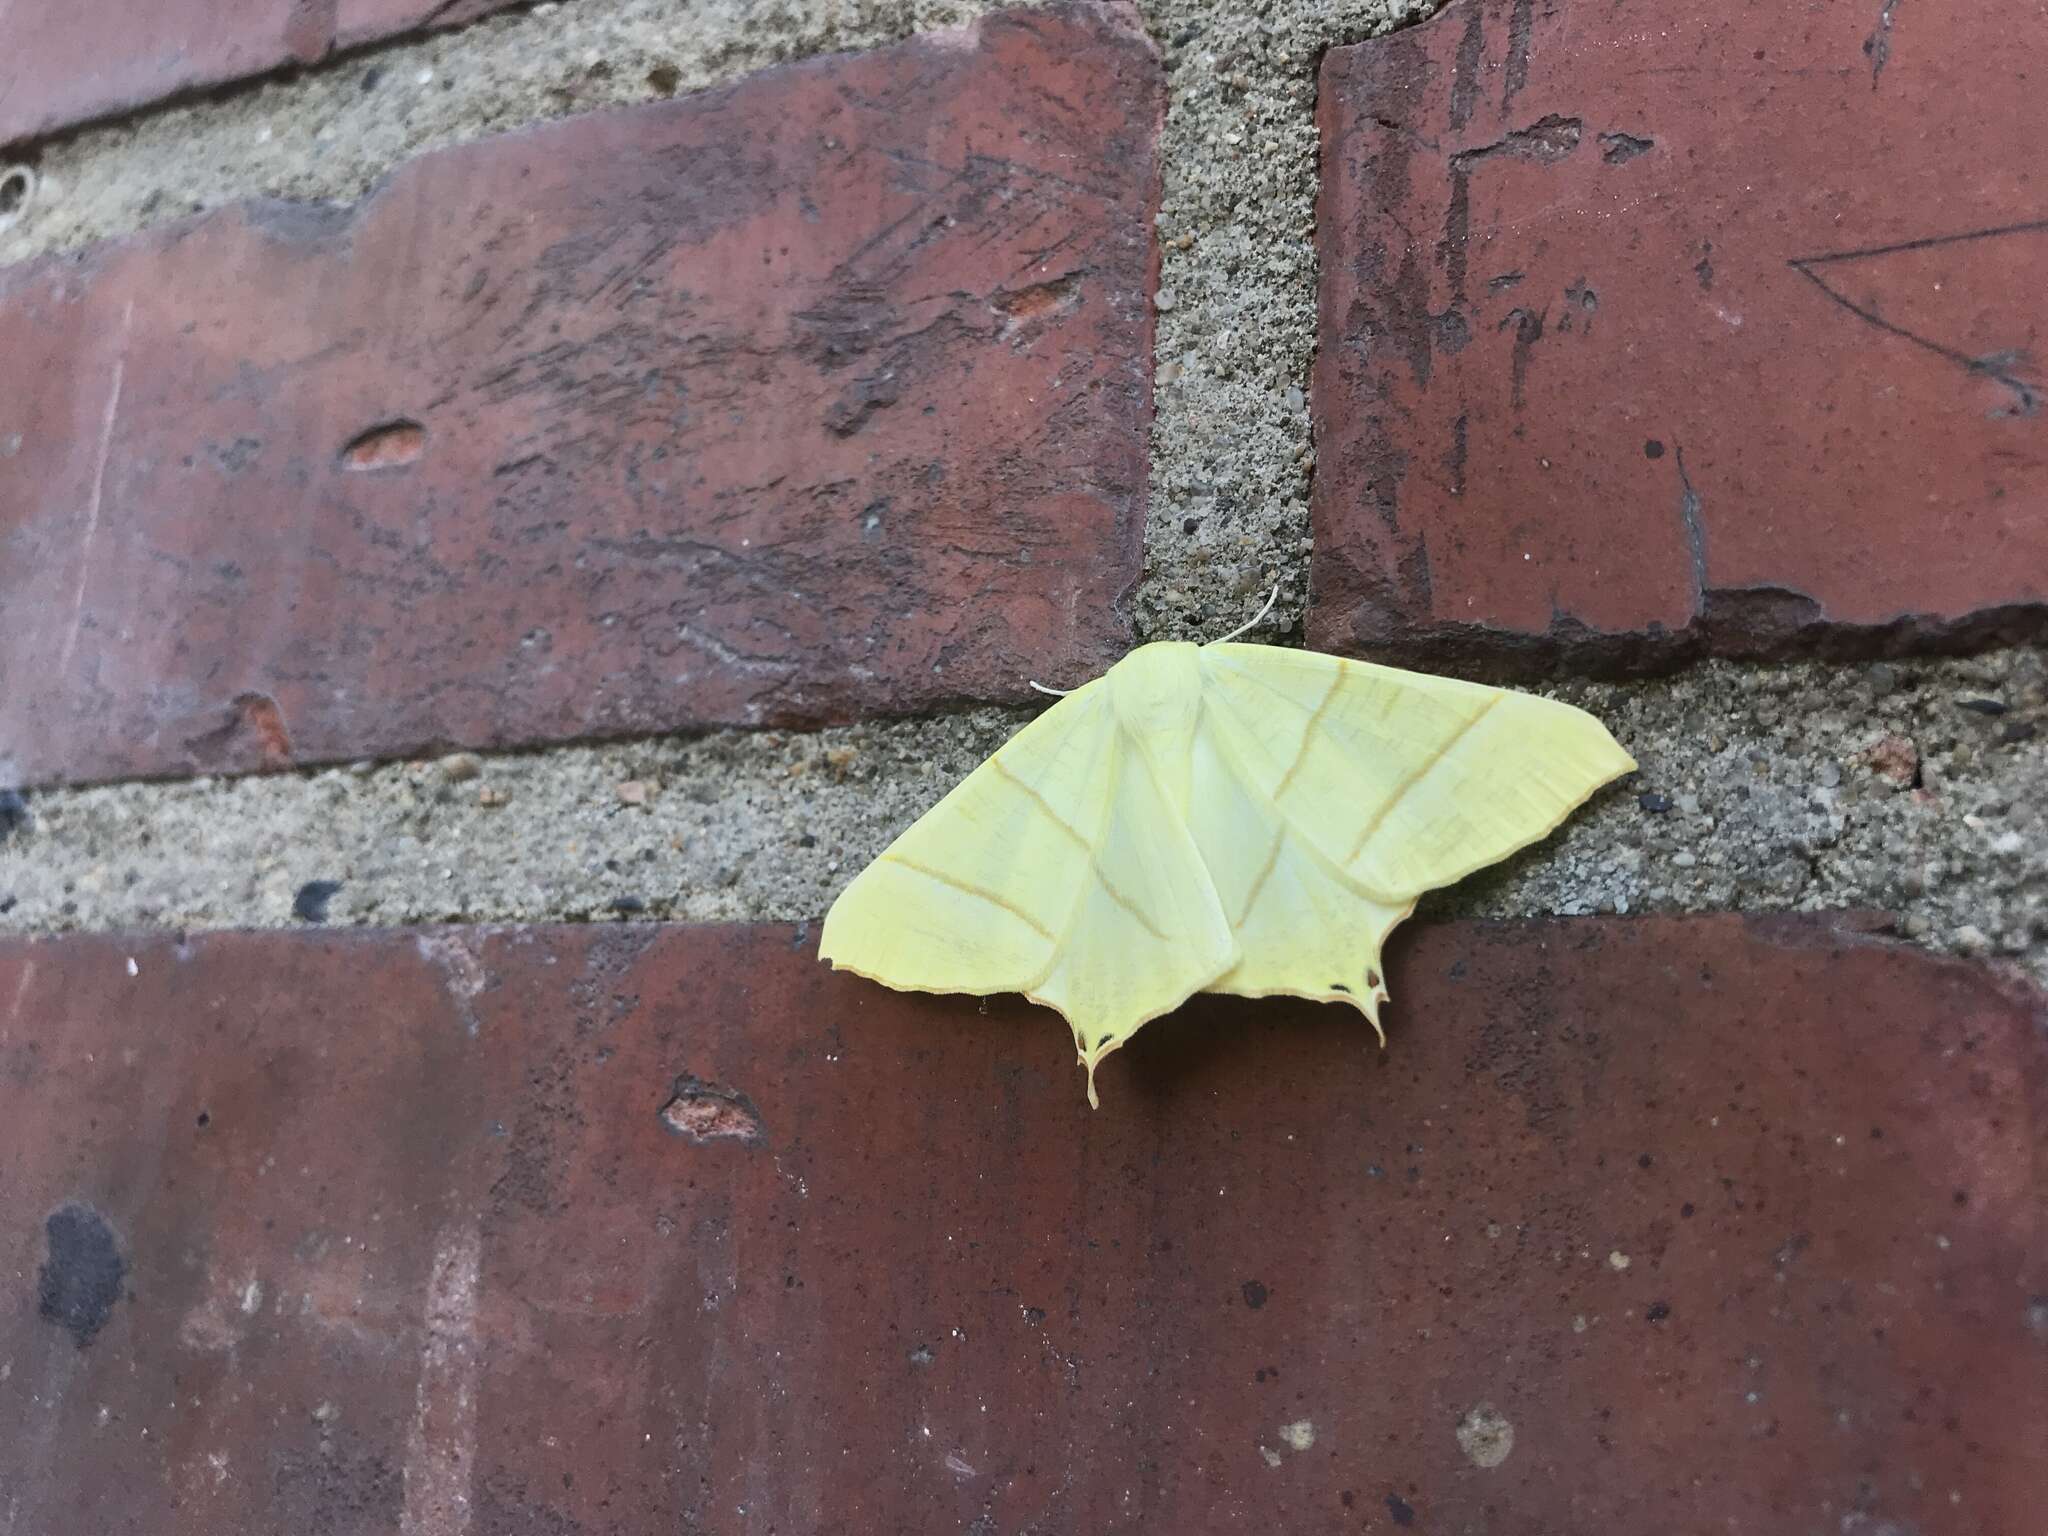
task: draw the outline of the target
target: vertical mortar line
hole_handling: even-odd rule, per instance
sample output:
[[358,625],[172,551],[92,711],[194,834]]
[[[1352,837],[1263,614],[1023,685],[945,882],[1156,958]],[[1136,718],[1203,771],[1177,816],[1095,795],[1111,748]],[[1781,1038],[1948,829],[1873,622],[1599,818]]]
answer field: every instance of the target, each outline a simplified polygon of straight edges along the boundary
[[1317,339],[1321,162],[1318,80],[1328,48],[1382,36],[1435,14],[1434,0],[1354,0],[1327,7],[1294,0],[1272,16],[1250,17],[1212,0],[1144,0],[1145,22],[1167,70],[1168,108],[1162,143],[1161,287],[1171,300],[1161,310],[1154,340],[1155,394],[1145,568],[1133,606],[1139,640],[1201,638],[1242,622],[1278,577],[1283,599],[1264,639],[1301,633],[1309,598],[1315,459],[1312,395]]

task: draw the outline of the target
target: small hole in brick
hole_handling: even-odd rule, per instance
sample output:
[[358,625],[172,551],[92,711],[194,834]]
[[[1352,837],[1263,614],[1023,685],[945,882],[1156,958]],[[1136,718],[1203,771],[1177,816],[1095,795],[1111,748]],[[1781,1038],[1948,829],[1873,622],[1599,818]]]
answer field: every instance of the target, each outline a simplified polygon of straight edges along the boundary
[[673,64],[663,63],[655,66],[649,70],[646,78],[649,86],[663,97],[673,96],[681,86],[682,76],[680,69]]
[[341,451],[340,461],[343,468],[352,471],[375,471],[403,468],[417,461],[424,451],[426,432],[420,424],[408,419],[396,419],[367,429],[349,442]]
[[0,221],[11,221],[26,210],[36,190],[37,180],[34,171],[26,165],[14,165],[0,173]]

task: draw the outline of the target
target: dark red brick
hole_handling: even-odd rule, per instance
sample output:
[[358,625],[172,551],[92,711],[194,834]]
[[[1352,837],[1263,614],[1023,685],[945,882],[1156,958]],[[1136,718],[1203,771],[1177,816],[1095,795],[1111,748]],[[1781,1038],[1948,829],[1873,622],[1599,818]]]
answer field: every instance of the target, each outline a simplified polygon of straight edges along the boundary
[[2041,1002],[1977,970],[1810,921],[1719,918],[1434,927],[1397,945],[1389,1053],[1345,1009],[1209,1000],[1145,1032],[1104,1070],[1104,1109],[1090,1114],[1063,1027],[1027,1004],[895,995],[819,966],[808,933],[764,927],[74,938],[0,945],[0,1268],[15,1297],[0,1313],[0,1464],[21,1530],[1100,1531],[1380,1529],[1397,1503],[1425,1530],[1513,1533],[1670,1528],[1755,1531],[2032,1530],[2048,1474],[2047,1048]]
[[428,28],[460,25],[509,4],[512,0],[126,0],[76,6],[36,2],[10,8],[6,16],[6,47],[0,54],[0,145],[43,135],[96,118],[149,105],[180,94],[258,75],[289,65],[316,63],[334,52]]
[[765,73],[727,90],[513,134],[413,161],[354,212],[252,206],[0,277],[0,444],[20,435],[0,504],[0,737],[28,780],[166,774],[724,724],[809,723],[970,699],[1028,699],[1027,680],[1098,673],[1130,641],[1118,598],[1138,574],[1150,403],[1150,277],[1160,74],[1155,54],[1124,10],[1007,13],[971,31]]
[[1312,641],[1335,650],[1507,664],[1665,665],[1698,654],[1844,653],[1969,644],[2048,632],[2048,439],[2043,433],[2048,227],[2029,156],[2004,148],[2048,137],[2048,31],[1989,8],[1689,3],[1653,7],[1461,0],[1421,28],[1326,55],[1319,100],[1324,149]]

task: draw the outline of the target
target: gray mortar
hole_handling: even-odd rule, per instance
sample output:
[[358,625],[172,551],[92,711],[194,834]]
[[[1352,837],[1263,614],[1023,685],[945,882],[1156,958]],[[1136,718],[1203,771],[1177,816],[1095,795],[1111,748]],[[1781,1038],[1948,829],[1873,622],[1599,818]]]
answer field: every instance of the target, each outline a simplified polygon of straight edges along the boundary
[[1162,250],[1151,490],[1145,576],[1132,606],[1141,639],[1217,634],[1237,623],[1247,595],[1280,585],[1279,627],[1298,631],[1307,596],[1312,450],[1307,401],[1315,345],[1317,259],[1314,238],[1318,143],[1314,114],[1317,66],[1325,48],[1372,37],[1435,13],[1437,0],[1288,0],[1252,11],[1203,0],[1144,0],[1143,9],[1168,71],[1170,97],[1162,144],[1163,184],[1158,226]]
[[[0,929],[32,930],[283,925],[305,881],[340,880],[328,922],[519,921],[622,916],[808,920],[899,829],[991,750],[1023,716],[983,711],[806,734],[736,734],[224,781],[112,786],[33,795],[30,824],[0,844]],[[1854,666],[1704,667],[1650,683],[1571,683],[1554,690],[1604,717],[1644,766],[1638,781],[1608,791],[1549,842],[1426,903],[1424,915],[1873,908],[1899,912],[1901,931],[1940,949],[2011,956],[2048,981],[2048,653],[2026,648],[1963,660]],[[1171,95],[1164,140],[1162,307],[1147,574],[1132,603],[1141,636],[1203,638],[1233,626],[1278,581],[1283,602],[1264,639],[1297,632],[1309,555],[1307,378],[1314,345],[1314,67],[1323,47],[1369,36],[1435,8],[1402,0],[1275,4],[1256,17],[1189,0],[1153,0],[1144,11],[1168,65]],[[574,0],[342,60],[306,77],[250,87],[45,146],[36,195],[0,238],[0,261],[62,248],[254,194],[348,200],[410,154],[526,122],[692,88],[823,49],[875,45],[993,8],[971,4],[788,1],[772,8],[643,0]],[[1921,788],[1893,786],[1862,755],[1887,734],[1913,741],[1923,765]],[[2008,707],[1989,717],[1957,702],[1983,696]],[[620,797],[624,783],[654,786],[641,805]]]
[[[0,848],[0,926],[24,930],[288,924],[302,883],[337,879],[329,922],[526,921],[555,918],[815,919],[856,869],[1004,739],[1024,717],[985,710],[931,721],[866,725],[809,734],[735,734],[245,779],[52,791],[31,797],[32,824]],[[1874,908],[1900,913],[1900,931],[1943,950],[2012,956],[2048,982],[2048,651],[2020,650],[1966,660],[1848,667],[1711,665],[1656,682],[1568,684],[1555,692],[1604,718],[1641,762],[1641,774],[1601,796],[1549,842],[1429,902],[1424,915]],[[1889,735],[1914,743],[1922,786],[1891,783],[1869,764],[1867,750]],[[649,786],[642,805],[621,798],[620,784]],[[1965,707],[1965,699],[2005,705],[1996,717]],[[1644,794],[1670,802],[1664,811],[1645,810]]]

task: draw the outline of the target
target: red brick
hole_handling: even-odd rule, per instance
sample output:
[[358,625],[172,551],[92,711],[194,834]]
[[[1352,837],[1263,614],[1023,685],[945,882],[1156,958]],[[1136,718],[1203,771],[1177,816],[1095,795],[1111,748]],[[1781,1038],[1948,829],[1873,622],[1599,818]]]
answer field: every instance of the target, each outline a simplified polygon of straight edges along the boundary
[[1150,277],[1161,73],[1126,11],[1020,12],[881,52],[780,69],[705,96],[585,117],[415,160],[353,212],[254,205],[0,277],[0,444],[19,433],[0,508],[0,737],[30,780],[162,774],[724,724],[807,723],[977,699],[1028,699],[1027,679],[1091,676],[1129,644],[1118,598],[1138,574],[1150,403]]
[[[1104,1070],[1104,1109],[1089,1113],[1063,1027],[1028,1004],[896,995],[819,966],[809,934],[771,927],[77,938],[0,945],[0,1264],[15,1301],[0,1312],[0,1464],[21,1530],[413,1530],[467,1498],[474,1531],[1388,1530],[1392,1497],[1432,1531],[1663,1530],[1777,1530],[2032,1530],[2048,1472],[2047,1048],[2041,1003],[1974,969],[1809,921],[1712,919],[1434,927],[1397,945],[1389,1053],[1345,1009],[1209,1000],[1147,1031]],[[1505,1462],[1476,1466],[1456,1432],[1482,1402],[1514,1427]],[[1307,1420],[1315,1443],[1296,1451],[1280,1431]]]
[[1326,55],[1319,98],[1324,150],[1313,642],[1345,651],[1504,663],[1662,665],[1697,654],[1855,653],[2039,635],[2048,625],[2048,441],[2042,433],[2048,227],[2029,157],[1999,149],[2048,137],[2048,29],[1997,9],[1785,4],[1772,0],[1632,6],[1460,0],[1421,28]]
[[9,9],[5,52],[0,54],[0,144],[38,137],[85,121],[145,106],[187,92],[263,74],[287,65],[316,63],[334,52],[423,29],[460,25],[509,4],[508,0],[250,0],[107,0],[87,7],[38,2]]

